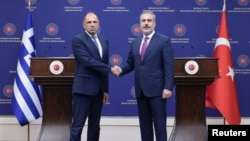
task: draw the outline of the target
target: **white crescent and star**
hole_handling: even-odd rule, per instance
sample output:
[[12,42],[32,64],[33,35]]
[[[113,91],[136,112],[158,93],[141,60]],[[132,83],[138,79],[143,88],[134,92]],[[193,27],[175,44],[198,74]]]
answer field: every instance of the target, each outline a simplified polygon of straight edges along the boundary
[[[227,47],[231,50],[230,44],[228,39],[220,37],[219,38],[218,37],[216,41],[215,48],[216,48],[221,45],[223,45]],[[231,66],[228,66],[228,74],[227,72],[226,76],[230,76],[232,80],[233,82],[234,80],[234,75],[235,77],[234,70]]]

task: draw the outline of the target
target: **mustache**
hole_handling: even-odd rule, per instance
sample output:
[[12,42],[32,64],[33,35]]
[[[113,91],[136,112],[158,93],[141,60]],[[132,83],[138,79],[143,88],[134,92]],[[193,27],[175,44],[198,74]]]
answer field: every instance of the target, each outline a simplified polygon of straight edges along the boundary
[[150,28],[150,26],[146,25],[142,28]]

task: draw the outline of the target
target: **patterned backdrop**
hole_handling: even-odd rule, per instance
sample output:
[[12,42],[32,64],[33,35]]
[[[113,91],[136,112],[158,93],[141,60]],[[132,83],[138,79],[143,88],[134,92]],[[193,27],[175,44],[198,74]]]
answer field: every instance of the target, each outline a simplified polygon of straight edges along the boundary
[[[100,33],[108,38],[110,42],[110,65],[121,65],[126,59],[129,48],[129,43],[141,34],[139,27],[139,15],[142,10],[150,10],[154,11],[157,17],[157,21],[156,30],[170,37],[172,41],[175,53],[175,57],[183,57],[212,56],[214,47],[223,4],[223,0],[31,0],[31,10],[35,35],[35,44],[37,52],[37,57],[67,57],[72,55],[71,42],[73,36],[84,31],[81,24],[83,15],[88,11],[92,11],[99,15],[101,28]],[[0,63],[1,67],[0,72],[0,115],[13,115],[11,104],[11,98],[13,94],[13,83],[16,72],[16,68],[22,35],[25,22],[26,11],[28,7],[28,0],[0,0]],[[245,117],[250,115],[248,108],[250,105],[250,96],[249,92],[250,74],[249,58],[250,52],[250,7],[249,0],[227,0],[226,6],[231,48],[235,70],[237,88],[240,106],[241,116]],[[133,72],[121,78],[116,78],[110,74],[110,101],[108,105],[104,107],[103,115],[112,116],[133,116],[137,115],[136,100],[134,96],[134,89]],[[169,99],[167,106],[169,116],[175,115],[175,95]],[[221,116],[217,110],[206,108],[207,116]]]

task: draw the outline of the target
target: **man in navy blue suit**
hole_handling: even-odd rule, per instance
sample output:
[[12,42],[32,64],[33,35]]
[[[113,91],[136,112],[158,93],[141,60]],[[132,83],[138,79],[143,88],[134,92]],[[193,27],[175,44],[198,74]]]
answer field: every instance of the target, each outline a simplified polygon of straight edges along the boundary
[[[120,76],[124,75],[134,70],[135,70],[135,91],[137,99],[141,137],[141,141],[154,141],[154,134],[155,132],[156,141],[167,141],[166,120],[167,113],[166,112],[166,103],[168,98],[171,97],[174,83],[174,55],[172,46],[169,38],[159,33],[155,32],[156,21],[156,17],[154,13],[150,11],[143,11],[140,17],[140,27],[143,33],[143,36],[139,37],[132,42],[131,45],[126,64],[120,67],[116,66],[116,71],[115,75]],[[144,55],[142,59],[144,38],[148,38],[146,43],[148,44]]]
[[85,124],[86,119],[88,118],[87,141],[99,141],[100,127],[100,120],[101,116],[102,106],[108,102],[108,87],[109,82],[108,80],[108,76],[112,69],[108,63],[108,49],[109,45],[108,40],[104,37],[98,34],[99,24],[99,20],[96,14],[91,11],[84,16],[82,25],[85,31],[81,34],[77,35],[72,39],[72,43],[73,53],[75,57],[76,64],[76,68],[72,91],[72,110],[73,122],[71,126],[70,141],[81,141],[82,130]]

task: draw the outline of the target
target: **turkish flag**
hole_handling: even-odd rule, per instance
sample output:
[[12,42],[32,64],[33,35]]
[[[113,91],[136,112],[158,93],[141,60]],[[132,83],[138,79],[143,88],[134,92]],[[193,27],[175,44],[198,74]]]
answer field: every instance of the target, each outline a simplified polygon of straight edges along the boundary
[[241,121],[238,100],[237,93],[234,76],[235,76],[233,67],[231,49],[229,39],[227,22],[225,2],[224,3],[218,33],[214,50],[213,56],[217,58],[218,58],[219,78],[218,78],[209,85],[207,86],[206,101],[206,107],[208,107],[216,109],[220,112],[229,124],[240,124]]

